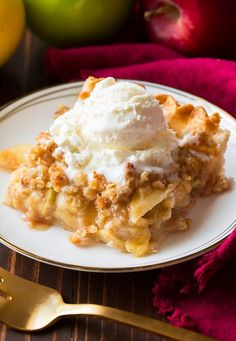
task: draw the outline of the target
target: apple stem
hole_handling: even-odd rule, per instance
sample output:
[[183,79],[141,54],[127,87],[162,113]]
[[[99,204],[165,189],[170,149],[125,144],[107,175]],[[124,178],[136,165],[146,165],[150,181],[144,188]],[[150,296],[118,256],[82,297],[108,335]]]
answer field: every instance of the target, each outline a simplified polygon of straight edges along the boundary
[[177,12],[177,10],[176,6],[169,4],[165,4],[153,10],[147,11],[144,12],[144,19],[148,21],[150,21],[152,17],[156,16],[160,16],[165,14],[167,13],[171,13],[173,14]]

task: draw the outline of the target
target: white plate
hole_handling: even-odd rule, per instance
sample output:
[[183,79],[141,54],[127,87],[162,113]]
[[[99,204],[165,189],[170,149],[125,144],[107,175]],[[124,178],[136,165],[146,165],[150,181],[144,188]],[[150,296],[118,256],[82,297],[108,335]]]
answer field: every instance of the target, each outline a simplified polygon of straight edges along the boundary
[[[69,232],[55,226],[45,231],[33,230],[28,228],[25,222],[21,220],[19,212],[0,203],[0,238],[3,244],[29,257],[51,264],[78,270],[104,272],[124,272],[151,269],[174,264],[197,256],[214,247],[230,233],[234,227],[236,216],[235,204],[236,200],[236,189],[232,191],[200,200],[188,215],[193,219],[193,223],[189,231],[170,234],[161,246],[159,253],[137,258],[133,256],[108,247],[104,244],[98,243],[88,247],[76,247],[67,240]],[[79,82],[55,87],[36,92],[13,102],[3,108],[0,114],[0,149],[23,143],[32,143],[36,135],[43,130],[47,130],[53,121],[52,115],[59,103],[72,106],[83,83]],[[181,103],[191,103],[195,105],[203,105],[210,115],[217,110],[222,118],[222,126],[232,131],[226,155],[226,175],[233,178],[236,173],[236,121],[224,111],[212,104],[200,98],[178,90],[160,85],[137,81],[144,84],[151,93],[167,93],[172,95]],[[6,189],[9,173],[0,170],[0,198],[2,198]]]

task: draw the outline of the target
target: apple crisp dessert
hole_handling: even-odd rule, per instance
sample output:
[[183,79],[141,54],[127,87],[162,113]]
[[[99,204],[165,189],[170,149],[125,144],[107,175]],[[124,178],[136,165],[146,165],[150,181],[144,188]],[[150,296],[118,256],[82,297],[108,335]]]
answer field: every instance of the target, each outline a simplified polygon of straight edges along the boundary
[[72,109],[61,106],[56,113],[54,122],[49,131],[41,132],[32,146],[24,145],[0,152],[0,165],[15,170],[11,173],[5,203],[21,211],[24,219],[32,226],[57,224],[72,232],[70,239],[75,245],[81,245],[91,239],[104,242],[111,247],[140,256],[157,251],[160,241],[167,232],[174,231],[183,231],[189,228],[191,221],[185,216],[188,210],[200,196],[223,192],[229,187],[229,182],[224,173],[224,154],[229,136],[229,132],[220,128],[220,117],[218,113],[209,116],[203,107],[195,107],[190,104],[181,105],[171,96],[164,94],[152,95],[141,85],[125,81],[117,81],[113,78],[97,79],[90,76],[85,82],[78,99]]

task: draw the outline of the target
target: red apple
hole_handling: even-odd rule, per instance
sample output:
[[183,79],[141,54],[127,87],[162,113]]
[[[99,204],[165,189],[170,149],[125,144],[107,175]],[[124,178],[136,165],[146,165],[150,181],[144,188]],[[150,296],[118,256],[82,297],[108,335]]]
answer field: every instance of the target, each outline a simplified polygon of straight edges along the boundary
[[166,45],[187,53],[196,54],[207,54],[226,55],[235,48],[236,42],[236,1],[234,0],[170,0],[142,0],[143,9],[146,29],[150,40],[163,43]]

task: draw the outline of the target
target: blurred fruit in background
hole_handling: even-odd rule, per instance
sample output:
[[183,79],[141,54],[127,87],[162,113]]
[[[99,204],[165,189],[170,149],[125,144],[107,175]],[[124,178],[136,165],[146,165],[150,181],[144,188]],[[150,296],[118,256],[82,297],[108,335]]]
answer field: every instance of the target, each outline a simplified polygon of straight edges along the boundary
[[134,4],[134,0],[24,0],[28,25],[36,34],[53,45],[61,47],[66,46],[73,46],[94,43],[100,43],[111,37],[119,31],[126,22],[132,10]]
[[25,23],[25,15],[24,8],[22,0],[0,0],[0,66],[6,62],[14,52],[18,45],[22,37],[24,31]]
[[227,56],[235,48],[236,40],[236,0],[174,0],[170,1],[166,0],[142,0],[143,10],[145,21],[146,30],[151,41],[160,42],[181,51],[192,54],[203,54],[223,56]]

